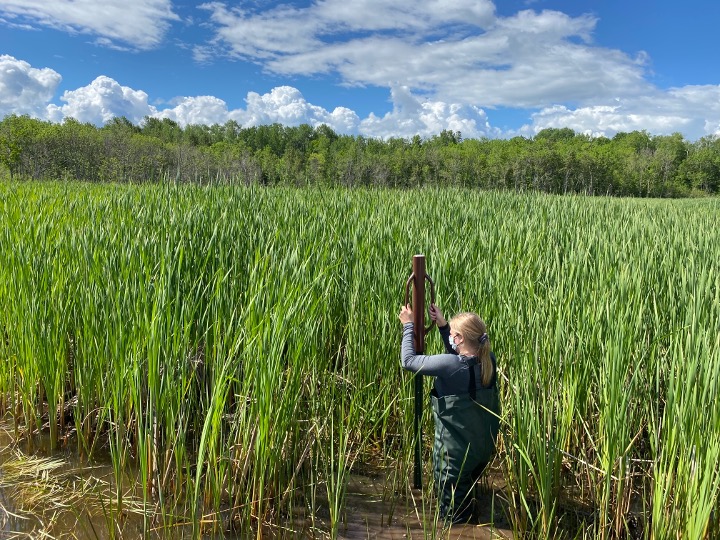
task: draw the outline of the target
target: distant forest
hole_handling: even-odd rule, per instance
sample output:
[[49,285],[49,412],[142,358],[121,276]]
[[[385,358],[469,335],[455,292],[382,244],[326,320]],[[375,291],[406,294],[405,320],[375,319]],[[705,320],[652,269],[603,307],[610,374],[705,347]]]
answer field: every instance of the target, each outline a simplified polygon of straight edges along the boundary
[[278,124],[243,127],[232,120],[222,125],[189,125],[184,128],[172,120],[146,117],[139,126],[120,116],[100,127],[70,119],[58,124],[10,114],[0,122],[0,174],[18,179],[68,179],[92,182],[154,182],[164,180],[203,183],[234,182],[273,185],[382,186],[390,187],[457,186],[485,189],[647,197],[672,197],[717,195],[720,188],[720,137],[710,136],[689,143],[682,135],[654,136],[642,131],[619,133],[612,138],[587,136],[568,129],[546,129],[531,138],[519,137],[508,139],[463,139],[460,132],[444,131],[430,138],[380,139],[338,134],[326,125],[289,127]]

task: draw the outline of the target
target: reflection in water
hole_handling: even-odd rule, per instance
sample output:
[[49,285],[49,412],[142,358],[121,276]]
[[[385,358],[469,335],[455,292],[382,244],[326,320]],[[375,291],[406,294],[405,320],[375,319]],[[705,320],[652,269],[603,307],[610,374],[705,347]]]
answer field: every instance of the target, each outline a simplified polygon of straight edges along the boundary
[[[144,522],[141,497],[129,492],[124,500],[126,510],[124,522],[120,524],[109,522],[107,506],[114,496],[113,476],[110,462],[80,463],[75,452],[56,452],[50,456],[40,440],[36,442],[31,456],[14,447],[11,435],[0,425],[0,539],[71,538],[79,540],[101,540],[115,538],[143,538]],[[337,531],[340,539],[419,539],[444,537],[433,517],[431,505],[423,504],[420,491],[387,497],[389,481],[381,475],[352,475],[349,481],[343,522]],[[494,494],[496,488],[488,485],[480,502],[482,526],[456,526],[446,532],[449,539],[484,539],[512,537],[500,507],[500,500]],[[289,537],[327,537],[329,522],[326,509],[320,510],[312,520],[298,517],[295,523],[285,525],[281,533],[269,531],[261,536],[270,538]],[[156,538],[192,538],[192,528],[174,527],[171,534],[158,530]],[[243,538],[248,534],[234,533],[226,537]]]

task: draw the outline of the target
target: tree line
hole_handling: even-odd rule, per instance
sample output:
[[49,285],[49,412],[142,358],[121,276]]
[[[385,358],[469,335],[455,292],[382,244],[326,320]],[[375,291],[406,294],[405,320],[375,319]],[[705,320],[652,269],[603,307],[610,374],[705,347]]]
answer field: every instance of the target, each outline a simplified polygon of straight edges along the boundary
[[7,115],[0,123],[0,167],[13,179],[70,179],[94,182],[151,182],[163,180],[204,183],[236,182],[278,185],[380,186],[395,187],[428,186],[458,186],[488,189],[649,197],[679,197],[718,193],[720,184],[720,137],[710,135],[690,143],[680,134],[653,136],[644,131],[620,133],[611,138],[586,136],[568,128],[546,129],[531,138],[491,139],[463,139],[461,133],[446,130],[431,138],[391,138],[387,140],[338,134],[326,125],[289,127],[278,124],[244,127],[231,120],[223,124],[181,126],[172,120],[147,117],[139,126],[120,116],[101,127],[68,119],[58,124],[25,116]]

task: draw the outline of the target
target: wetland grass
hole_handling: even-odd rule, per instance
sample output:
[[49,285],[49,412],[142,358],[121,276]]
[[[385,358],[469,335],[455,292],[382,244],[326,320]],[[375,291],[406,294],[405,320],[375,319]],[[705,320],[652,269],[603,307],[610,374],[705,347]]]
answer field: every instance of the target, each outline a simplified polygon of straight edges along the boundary
[[[100,451],[109,453],[114,478],[104,510],[117,518],[140,504],[144,534],[170,538],[190,523],[189,536],[340,537],[347,522],[346,489],[352,471],[378,465],[392,471],[387,497],[412,501],[412,380],[399,369],[399,325],[396,319],[412,254],[425,253],[445,313],[476,309],[488,323],[501,372],[502,432],[496,463],[505,481],[500,497],[516,535],[545,538],[713,538],[720,533],[716,511],[720,486],[720,403],[717,399],[720,340],[720,202],[716,200],[648,201],[446,190],[341,190],[169,185],[128,186],[55,183],[2,183],[0,197],[0,407],[12,420],[15,441],[31,441],[38,432],[47,433],[53,447],[73,447],[89,463]],[[429,483],[430,437],[425,436],[425,492],[414,511],[425,521],[424,537],[440,535]],[[438,336],[429,336],[427,352],[440,351]],[[422,419],[427,435],[432,431],[428,406]]]

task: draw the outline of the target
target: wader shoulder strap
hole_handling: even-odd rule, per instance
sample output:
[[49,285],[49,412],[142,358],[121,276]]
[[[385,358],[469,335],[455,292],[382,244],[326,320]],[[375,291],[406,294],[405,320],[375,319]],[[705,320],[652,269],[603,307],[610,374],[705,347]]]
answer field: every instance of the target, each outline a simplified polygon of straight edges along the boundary
[[468,392],[472,400],[476,400],[476,394],[477,390],[475,372],[475,365],[478,365],[478,360],[474,357],[467,359],[467,363],[469,370],[469,375]]

